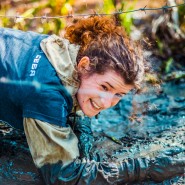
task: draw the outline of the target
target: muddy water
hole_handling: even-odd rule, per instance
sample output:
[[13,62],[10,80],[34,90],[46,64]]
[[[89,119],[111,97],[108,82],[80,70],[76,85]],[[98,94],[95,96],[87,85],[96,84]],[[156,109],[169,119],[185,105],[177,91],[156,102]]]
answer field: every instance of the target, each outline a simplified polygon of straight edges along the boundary
[[[109,111],[102,112],[99,116],[99,119],[94,121],[93,128],[95,133],[96,143],[94,149],[95,152],[102,154],[102,160],[107,161],[121,161],[128,158],[147,157],[155,157],[163,150],[178,146],[185,149],[185,81],[181,80],[180,82],[175,81],[166,83],[159,87],[149,87],[147,91],[139,95],[134,95],[131,93],[124,98],[119,105]],[[143,182],[143,184],[185,184],[185,178],[182,176],[167,180],[162,183],[147,182]],[[179,159],[185,157],[185,153],[181,153],[178,157]],[[121,143],[116,142],[114,138],[118,139]],[[112,141],[111,137],[114,137]]]
[[164,130],[169,129],[175,126],[184,124],[185,120],[185,82],[169,82],[163,85],[156,87],[149,87],[146,93],[139,94],[134,95],[131,93],[123,98],[123,99],[115,108],[108,111],[105,111],[100,114],[98,120],[95,120],[93,126],[94,131],[105,131],[109,133],[114,136],[121,137],[125,134],[129,132],[137,131],[136,135],[148,135],[152,136],[156,132],[160,132]]
[[[185,147],[184,138],[185,140],[185,81],[179,82],[170,82],[160,87],[150,87],[148,91],[139,95],[133,95],[133,93],[126,95],[119,105],[107,111],[104,111],[100,114],[98,119],[93,119],[93,123],[92,128],[94,132],[95,139],[94,152],[99,152],[102,156],[102,160],[109,161],[119,161],[127,158],[148,156],[152,157],[157,155],[162,149],[168,148],[176,146]],[[14,129],[11,133],[3,137],[3,134],[0,135],[0,185],[41,185],[43,184],[40,176],[32,161],[26,142],[24,134]],[[143,182],[143,184],[167,184],[185,184],[182,176],[178,176],[160,183],[151,182]],[[185,155],[181,153],[178,157],[180,158]],[[112,140],[111,137],[115,138],[118,140]]]

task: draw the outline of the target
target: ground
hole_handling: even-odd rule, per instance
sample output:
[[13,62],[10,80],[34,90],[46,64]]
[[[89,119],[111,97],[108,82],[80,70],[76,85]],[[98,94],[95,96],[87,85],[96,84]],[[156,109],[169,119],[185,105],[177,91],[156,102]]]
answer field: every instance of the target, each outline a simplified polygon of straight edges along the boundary
[[[178,146],[184,148],[185,126],[185,99],[184,95],[185,91],[185,82],[181,83],[169,82],[161,87],[160,93],[155,91],[139,95],[128,95],[123,99],[119,105],[112,109],[102,112],[99,116],[98,120],[94,118],[92,126],[94,132],[95,142],[93,150],[101,155],[103,161],[108,161],[113,162],[122,160],[127,158],[152,156],[156,156],[162,150]],[[42,181],[37,170],[34,165],[27,146],[25,137],[23,133],[16,130],[12,130],[11,134],[7,134],[3,140],[1,137],[0,172],[0,177],[1,185],[19,185],[17,184],[26,185],[42,185]],[[134,113],[138,115],[138,118],[134,121],[130,121],[129,116],[133,112],[132,103],[135,102],[143,108]],[[184,176],[177,176],[172,179],[164,181],[163,184],[177,184],[175,183],[183,184],[184,180]],[[122,145],[109,138],[114,137],[120,141]],[[163,183],[147,182],[143,182],[143,184],[162,184]],[[181,153],[178,157],[184,157],[184,153]],[[4,128],[1,124],[2,130],[8,130],[8,128]],[[147,102],[148,107],[145,106]]]

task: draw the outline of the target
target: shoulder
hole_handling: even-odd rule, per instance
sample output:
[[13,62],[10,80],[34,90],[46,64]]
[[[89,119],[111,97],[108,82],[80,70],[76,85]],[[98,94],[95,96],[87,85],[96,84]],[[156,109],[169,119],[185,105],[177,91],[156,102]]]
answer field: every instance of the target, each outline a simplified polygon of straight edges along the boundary
[[24,31],[15,29],[7,28],[0,28],[0,33],[2,38],[7,39],[9,38],[23,41],[24,43],[31,44],[35,44],[33,43],[38,44],[36,43],[40,44],[41,40],[43,40],[43,39],[48,37],[49,35],[44,34],[40,34],[32,31]]

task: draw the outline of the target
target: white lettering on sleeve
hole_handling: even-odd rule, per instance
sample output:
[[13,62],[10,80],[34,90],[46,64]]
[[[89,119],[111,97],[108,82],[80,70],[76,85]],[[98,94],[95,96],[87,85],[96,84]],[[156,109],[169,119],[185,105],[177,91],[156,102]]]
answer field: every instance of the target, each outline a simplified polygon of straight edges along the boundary
[[32,67],[33,70],[37,68],[37,64],[34,64],[33,62]]
[[36,70],[38,66],[39,60],[40,62],[41,55],[36,55],[36,56],[33,61],[30,72],[30,75],[28,76],[35,76],[36,72]]
[[34,61],[34,63],[38,63],[39,61],[39,59],[35,58]]
[[31,70],[30,72],[30,76],[35,76],[35,70]]

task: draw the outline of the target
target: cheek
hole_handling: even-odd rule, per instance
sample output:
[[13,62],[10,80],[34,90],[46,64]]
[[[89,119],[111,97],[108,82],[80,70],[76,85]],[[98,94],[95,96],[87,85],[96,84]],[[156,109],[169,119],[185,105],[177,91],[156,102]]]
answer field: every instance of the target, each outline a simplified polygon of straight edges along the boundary
[[112,104],[112,106],[114,106],[119,103],[121,99],[115,98],[114,97]]
[[89,96],[86,91],[86,89],[80,88],[79,89],[77,95],[76,94],[77,100],[80,105],[81,106],[85,105],[86,102]]

